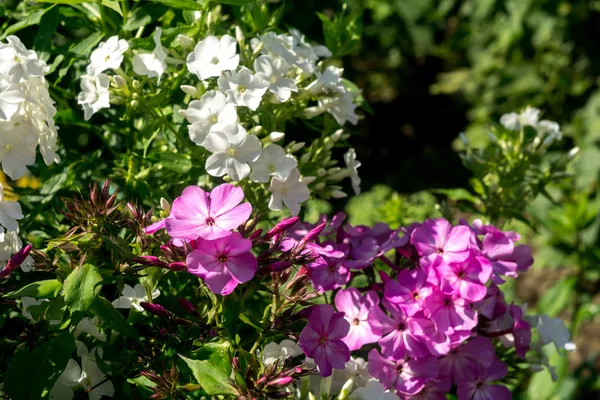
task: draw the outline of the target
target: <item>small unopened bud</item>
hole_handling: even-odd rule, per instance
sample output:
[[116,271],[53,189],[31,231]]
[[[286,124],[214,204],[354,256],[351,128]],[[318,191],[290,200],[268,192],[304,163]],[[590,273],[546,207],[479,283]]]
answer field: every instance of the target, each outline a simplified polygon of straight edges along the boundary
[[297,143],[290,147],[290,152],[293,153],[298,151],[304,147],[305,146],[305,142],[299,142],[301,143]]
[[154,304],[146,302],[139,302],[140,306],[145,310],[150,313],[157,316],[164,317],[169,317],[171,313],[162,306],[158,304]]
[[32,249],[32,245],[28,244],[11,257],[6,265],[2,271],[0,271],[0,278],[4,278],[8,276],[21,265],[25,261]]
[[243,32],[239,26],[236,26],[235,29],[235,33],[236,41],[240,43],[240,44],[244,42],[245,38],[245,36]]
[[248,134],[251,135],[255,135],[259,134],[262,130],[264,128],[260,125],[258,125],[248,130]]
[[326,186],[326,184],[324,182],[321,182],[317,183],[314,187],[314,188],[316,191],[320,191],[324,189]]
[[139,101],[134,99],[134,101],[133,99],[130,103],[130,106],[136,108],[134,107],[138,107],[139,103]]
[[340,190],[333,190],[331,194],[331,197],[336,198],[343,198],[347,197],[347,194],[344,192]]
[[191,96],[195,96],[196,95],[198,91],[196,87],[189,85],[181,85],[180,88],[182,91]]
[[173,271],[183,271],[187,270],[187,267],[185,263],[183,262],[173,262],[168,265],[168,268]]
[[283,261],[279,261],[273,263],[269,265],[269,268],[270,272],[279,272],[284,270],[292,266],[292,262]]
[[197,314],[197,312],[194,305],[189,301],[187,299],[183,298],[179,297],[181,298],[177,298],[177,300],[183,309],[189,313],[193,314]]
[[141,87],[141,83],[137,80],[133,80],[132,85],[133,88],[137,90]]
[[285,386],[293,382],[294,378],[289,376],[287,376],[283,377],[277,378],[269,382],[268,382],[266,386]]
[[280,132],[271,132],[270,137],[273,142],[277,142],[284,138],[285,134],[286,133]]
[[177,36],[177,40],[182,47],[186,49],[192,48],[194,45],[194,43],[192,39],[187,36],[180,34],[178,35]]
[[567,157],[570,159],[573,159],[579,152],[579,147],[574,147],[567,153]]
[[155,256],[138,256],[140,257],[135,257],[133,260],[138,263],[144,265],[152,266],[156,266],[164,268],[169,268],[168,264],[157,257]]
[[253,40],[253,57],[255,57],[259,55],[264,46],[262,42],[260,42],[254,46],[254,43],[257,42]]
[[300,161],[303,165],[304,164],[309,162],[311,157],[311,153],[306,153],[301,156]]
[[319,168],[317,171],[317,175],[320,177],[324,177],[327,173],[327,171],[323,168]]
[[315,176],[306,176],[301,178],[302,183],[306,184],[307,185],[311,184],[313,182],[317,179]]
[[343,134],[343,130],[341,129],[339,129],[331,135],[331,139],[334,143],[340,140]]
[[170,204],[165,198],[161,198],[160,201],[161,208],[168,214],[170,214],[170,210],[171,208]]
[[260,228],[258,229],[252,233],[249,237],[250,240],[253,240],[257,238],[262,234],[263,230],[264,229]]
[[267,240],[280,233],[283,232],[295,224],[299,219],[300,218],[296,216],[294,217],[288,218],[283,220],[279,222],[265,235],[265,239],[267,239]]
[[125,79],[121,76],[120,75],[117,75],[113,76],[114,83],[116,87],[121,88],[126,87],[127,83]]
[[321,232],[325,229],[326,225],[326,223],[324,222],[311,230],[301,239],[297,247],[299,249],[301,249],[307,243],[312,241],[316,239]]
[[232,365],[233,369],[240,371],[240,367],[239,358],[237,357],[233,357],[232,360]]
[[354,380],[355,379],[351,378],[346,381],[341,390],[337,398],[339,400],[343,400],[347,399],[351,392],[354,385]]

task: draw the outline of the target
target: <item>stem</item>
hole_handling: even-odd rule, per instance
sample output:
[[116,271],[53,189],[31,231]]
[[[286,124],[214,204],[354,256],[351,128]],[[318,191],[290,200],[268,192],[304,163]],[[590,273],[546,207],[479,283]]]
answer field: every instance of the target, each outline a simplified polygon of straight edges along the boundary
[[254,355],[259,345],[263,338],[263,332],[261,331],[257,339],[253,345],[250,351],[250,354]]

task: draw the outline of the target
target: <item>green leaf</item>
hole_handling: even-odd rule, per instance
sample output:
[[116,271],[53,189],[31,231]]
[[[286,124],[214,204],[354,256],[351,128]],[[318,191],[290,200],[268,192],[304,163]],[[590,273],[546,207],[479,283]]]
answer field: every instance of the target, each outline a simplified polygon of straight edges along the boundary
[[39,29],[34,42],[33,47],[41,58],[46,61],[49,59],[53,36],[58,26],[60,10],[56,7],[52,7],[41,19],[39,26]]
[[99,1],[97,0],[36,0],[36,2],[45,3],[62,4],[67,5],[71,5],[85,3],[95,3]]
[[160,4],[145,4],[136,8],[131,12],[126,24],[121,28],[125,31],[134,31],[140,28],[140,27],[148,25],[157,20],[166,12],[167,8]]
[[63,287],[62,283],[57,280],[53,279],[51,280],[44,280],[31,283],[15,291],[11,292],[4,296],[5,297],[11,299],[19,298],[27,296],[28,297],[33,297],[37,299],[48,298],[53,298],[57,297]]
[[247,324],[253,327],[259,331],[263,331],[263,328],[261,327],[259,322],[243,313],[239,314],[239,319],[246,324]]
[[[237,391],[231,383],[229,378],[230,372],[228,372],[224,369],[219,367],[217,363],[211,360],[193,360],[179,355],[182,360],[186,363],[191,370],[197,382],[208,395],[238,395]],[[230,366],[231,361],[229,358],[228,362]]]
[[148,398],[150,396],[154,393],[151,388],[156,387],[156,383],[153,382],[144,376],[140,375],[140,376],[134,378],[130,378],[126,381],[135,385],[140,393],[144,398]]
[[479,202],[478,198],[473,195],[465,189],[461,188],[454,189],[438,189],[432,190],[433,193],[437,193],[442,194],[446,196],[451,200],[457,201],[462,200],[468,201],[473,203],[477,203]]
[[551,317],[555,317],[572,302],[575,289],[575,285],[577,282],[577,277],[572,276],[556,284],[546,292],[540,300],[537,306],[540,313],[546,314]]
[[45,9],[41,9],[30,12],[26,18],[10,26],[5,30],[0,38],[3,39],[27,27],[35,25],[39,25],[41,20],[45,13],[51,10],[55,6],[52,6]]
[[31,352],[26,348],[17,351],[11,361],[5,376],[4,383],[5,381],[4,390],[10,398],[15,400],[26,399],[41,399],[44,391],[50,389],[58,378],[66,366],[75,348],[75,342],[72,334],[68,332],[63,332],[52,340],[41,345],[37,345]]
[[193,166],[190,155],[181,153],[162,153],[151,156],[151,159],[157,163],[161,165],[166,169],[173,171],[179,174],[184,174],[188,172]]
[[111,9],[118,13],[119,15],[123,16],[123,14],[121,10],[121,8],[117,0],[102,0],[101,3],[101,5]]
[[71,272],[64,282],[64,294],[66,303],[71,312],[76,311],[87,311],[91,306],[101,289],[102,278],[95,266],[88,264],[84,264]]
[[241,6],[254,2],[256,0],[210,0],[215,3],[232,5]]
[[97,296],[93,302],[90,311],[101,319],[107,326],[125,336],[136,339],[137,335],[135,329],[131,326],[120,312],[105,298],[101,296]]
[[69,53],[72,53],[78,56],[84,56],[101,41],[104,35],[102,32],[95,32],[89,36],[79,42],[69,50]]
[[204,6],[191,0],[151,0],[151,1],[159,3],[175,8],[183,10],[187,10],[198,11],[203,10]]

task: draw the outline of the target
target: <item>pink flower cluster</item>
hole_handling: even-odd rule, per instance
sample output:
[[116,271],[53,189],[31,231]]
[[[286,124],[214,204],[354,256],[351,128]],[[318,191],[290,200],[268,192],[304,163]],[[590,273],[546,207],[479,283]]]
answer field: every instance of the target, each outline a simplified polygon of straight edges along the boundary
[[[388,388],[407,398],[444,399],[454,382],[459,399],[510,399],[511,393],[505,386],[493,384],[507,375],[507,367],[496,355],[494,341],[501,340],[514,346],[517,355],[524,357],[531,339],[530,325],[523,319],[523,311],[519,306],[507,304],[498,286],[506,276],[516,277],[519,272],[526,271],[533,263],[529,246],[514,244],[521,238],[516,233],[502,231],[476,220],[472,227],[463,221],[455,227],[444,219],[434,219],[394,231],[382,223],[372,228],[342,226],[343,217],[338,216],[324,232],[323,244],[344,254],[317,260],[309,265],[308,273],[316,290],[331,290],[347,284],[356,270],[358,274],[378,259],[391,268],[393,278],[384,273],[380,273],[383,283],[375,283],[362,292],[352,286],[338,291],[335,297],[336,313],[326,305],[318,306],[309,317],[309,323],[300,336],[300,343],[307,356],[314,358],[322,375],[326,376],[350,358],[349,352],[376,343],[377,347],[370,346],[368,371]],[[291,231],[304,232],[310,226],[294,226]],[[340,323],[342,316],[347,324]]]

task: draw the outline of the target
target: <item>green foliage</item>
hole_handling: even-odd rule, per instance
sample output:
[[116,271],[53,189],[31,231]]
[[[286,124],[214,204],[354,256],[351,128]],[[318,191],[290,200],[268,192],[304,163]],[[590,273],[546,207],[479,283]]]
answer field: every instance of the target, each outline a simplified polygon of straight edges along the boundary
[[101,286],[102,278],[95,267],[89,264],[84,264],[71,272],[64,282],[64,294],[66,303],[71,312],[80,311],[86,311],[91,307],[93,302],[100,292]]

